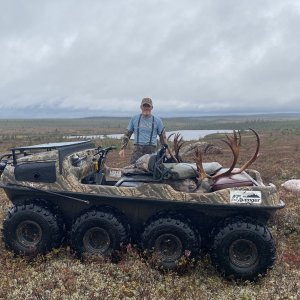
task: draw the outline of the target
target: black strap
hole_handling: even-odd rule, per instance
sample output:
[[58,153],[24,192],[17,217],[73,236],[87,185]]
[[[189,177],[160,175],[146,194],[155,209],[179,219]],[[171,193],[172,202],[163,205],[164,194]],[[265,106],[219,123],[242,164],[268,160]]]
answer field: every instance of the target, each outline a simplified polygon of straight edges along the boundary
[[140,114],[138,122],[137,131],[137,144],[139,144],[139,132],[140,122],[142,115],[143,114]]
[[154,116],[152,116],[152,128],[149,142],[149,145],[151,145],[152,137],[153,137],[154,127]]

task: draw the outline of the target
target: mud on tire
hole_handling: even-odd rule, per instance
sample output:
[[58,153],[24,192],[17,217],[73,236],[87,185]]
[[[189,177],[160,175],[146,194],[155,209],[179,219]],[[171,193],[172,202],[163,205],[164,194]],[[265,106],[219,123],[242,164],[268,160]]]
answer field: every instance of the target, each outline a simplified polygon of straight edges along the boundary
[[275,244],[272,236],[269,230],[264,225],[258,224],[251,220],[243,219],[245,220],[235,220],[224,226],[215,236],[211,254],[212,262],[223,275],[228,278],[247,280],[255,280],[259,274],[265,274],[268,268],[271,267],[275,260],[276,252]]
[[40,253],[45,253],[53,248],[59,246],[62,238],[62,228],[59,228],[59,224],[56,216],[47,209],[39,205],[31,204],[26,204],[22,205],[17,205],[10,209],[3,224],[3,238],[7,247],[16,253],[33,257]]
[[197,233],[193,230],[189,224],[179,219],[168,217],[164,217],[153,221],[146,227],[142,235],[142,245],[143,249],[156,258],[158,265],[166,269],[173,270],[178,267],[178,262],[183,256],[193,257],[198,253],[200,246],[200,238]]
[[122,245],[128,242],[128,229],[118,216],[111,212],[95,211],[89,211],[78,217],[73,225],[71,235],[71,244],[77,255],[97,255],[110,256],[115,250],[119,250]]

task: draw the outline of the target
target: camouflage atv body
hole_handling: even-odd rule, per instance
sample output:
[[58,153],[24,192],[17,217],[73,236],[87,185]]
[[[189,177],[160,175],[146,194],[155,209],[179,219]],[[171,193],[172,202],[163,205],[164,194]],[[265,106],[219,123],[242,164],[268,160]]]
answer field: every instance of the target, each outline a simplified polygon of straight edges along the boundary
[[[266,224],[270,216],[278,209],[284,206],[274,185],[264,185],[258,172],[253,170],[221,180],[205,190],[196,190],[193,183],[197,172],[193,164],[173,164],[163,163],[158,154],[152,159],[151,168],[133,168],[118,169],[105,167],[106,154],[114,148],[96,148],[90,141],[39,145],[12,149],[12,153],[1,157],[5,163],[2,169],[0,184],[13,204],[4,222],[3,233],[6,245],[16,253],[28,255],[35,255],[59,246],[63,237],[67,237],[77,254],[96,254],[109,255],[130,241],[139,244],[144,249],[159,254],[161,266],[171,269],[176,268],[177,261],[188,252],[190,257],[197,257],[203,248],[209,249],[213,262],[226,277],[253,279],[262,274],[271,266],[275,258],[275,244]],[[208,173],[220,172],[223,168],[217,163],[204,165]]]

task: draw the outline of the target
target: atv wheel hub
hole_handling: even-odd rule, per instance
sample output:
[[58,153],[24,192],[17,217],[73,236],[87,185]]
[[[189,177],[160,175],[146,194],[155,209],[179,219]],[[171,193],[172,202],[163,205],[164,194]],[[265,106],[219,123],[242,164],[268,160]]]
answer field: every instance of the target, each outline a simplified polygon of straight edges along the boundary
[[83,238],[83,242],[84,246],[87,250],[87,252],[96,254],[98,253],[103,254],[109,249],[111,241],[108,233],[105,229],[98,227],[93,227],[86,231]]
[[244,239],[240,239],[236,240],[230,245],[229,252],[231,262],[238,267],[245,268],[251,266],[257,262],[258,258],[258,251],[256,246],[252,241]]
[[42,236],[42,230],[40,226],[37,222],[29,220],[25,220],[18,225],[16,231],[16,236],[19,243],[26,247],[33,247],[37,245],[41,240]]
[[170,234],[161,234],[157,239],[155,243],[155,249],[159,252],[162,257],[162,259],[166,261],[166,260],[173,261],[179,258],[180,258],[182,251],[182,245],[181,241],[176,235]]

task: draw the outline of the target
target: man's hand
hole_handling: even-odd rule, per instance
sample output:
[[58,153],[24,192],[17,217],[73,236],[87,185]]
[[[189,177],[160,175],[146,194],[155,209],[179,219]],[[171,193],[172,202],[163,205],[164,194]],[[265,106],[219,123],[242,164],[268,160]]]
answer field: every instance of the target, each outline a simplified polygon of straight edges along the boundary
[[125,151],[126,150],[122,149],[119,151],[119,155],[121,158],[125,158]]

